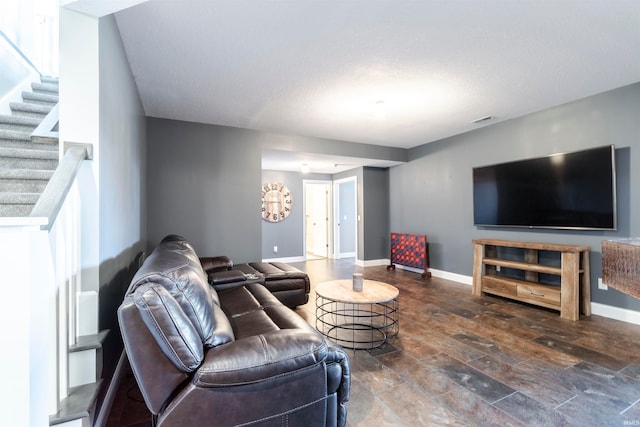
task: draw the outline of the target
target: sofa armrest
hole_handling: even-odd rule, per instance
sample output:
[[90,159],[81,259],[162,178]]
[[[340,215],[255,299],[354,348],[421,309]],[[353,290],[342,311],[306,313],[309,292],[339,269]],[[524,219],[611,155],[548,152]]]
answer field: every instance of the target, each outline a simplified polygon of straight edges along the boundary
[[230,270],[233,266],[233,261],[229,257],[225,256],[218,256],[214,257],[205,257],[199,258],[201,264],[204,271],[208,274],[212,272]]
[[348,356],[341,347],[331,345],[328,350],[327,365],[327,386],[329,394],[336,393],[338,408],[338,426],[346,426],[347,410],[346,404],[350,399],[350,385],[351,381],[350,366]]
[[310,331],[294,330],[280,330],[265,334],[248,337],[208,350],[204,361],[195,374],[193,382],[196,387],[222,387],[251,384],[270,378],[282,375],[317,364],[326,359],[328,347],[323,338],[316,333]]
[[208,273],[208,280],[209,284],[217,288],[218,285],[222,285],[231,283],[242,282],[243,285],[246,280],[246,277],[244,273],[236,270],[225,270],[223,271],[214,271]]

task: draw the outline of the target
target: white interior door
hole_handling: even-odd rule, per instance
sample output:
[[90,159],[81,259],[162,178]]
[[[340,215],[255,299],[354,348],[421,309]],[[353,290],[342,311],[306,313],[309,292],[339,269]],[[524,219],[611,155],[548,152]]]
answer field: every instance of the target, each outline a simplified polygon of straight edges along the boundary
[[307,257],[328,257],[329,243],[329,202],[330,182],[306,182],[304,186],[305,188],[305,245]]

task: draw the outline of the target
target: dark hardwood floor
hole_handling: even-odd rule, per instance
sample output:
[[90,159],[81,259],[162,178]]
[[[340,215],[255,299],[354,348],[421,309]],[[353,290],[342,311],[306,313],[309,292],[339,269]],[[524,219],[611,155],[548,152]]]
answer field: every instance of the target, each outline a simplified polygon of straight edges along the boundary
[[[348,426],[422,426],[640,426],[640,326],[595,316],[575,322],[561,320],[556,312],[490,296],[474,297],[469,286],[437,278],[422,279],[419,274],[400,270],[387,272],[385,267],[354,268],[352,260],[315,260],[292,264],[308,273],[313,283],[309,303],[296,311],[313,325],[315,320],[315,284],[328,280],[350,278],[353,272],[363,272],[365,278],[384,281],[399,288],[400,331],[397,342],[383,349],[371,351],[348,351],[352,368],[351,398],[348,407]],[[127,373],[120,386],[107,426],[149,426],[150,418],[131,373]]]

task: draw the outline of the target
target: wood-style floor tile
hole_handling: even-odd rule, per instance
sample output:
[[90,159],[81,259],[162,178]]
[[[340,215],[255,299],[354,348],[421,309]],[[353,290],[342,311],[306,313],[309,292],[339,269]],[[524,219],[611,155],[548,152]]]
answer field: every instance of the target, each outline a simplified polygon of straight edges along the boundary
[[581,362],[569,368],[566,371],[581,375],[593,381],[615,389],[616,393],[628,397],[631,402],[638,398],[638,394],[640,390],[640,380],[627,376],[597,365],[587,362]]
[[489,356],[488,356],[469,362],[470,365],[482,372],[514,389],[518,390],[542,403],[552,407],[560,405],[568,400],[574,398],[576,394],[563,388],[555,386],[555,383],[543,381],[539,378],[525,372],[517,370],[513,366]]
[[408,424],[412,425],[429,426],[454,426],[462,424],[460,420],[453,411],[448,408],[424,393],[422,389],[412,383],[405,383],[396,387],[381,394],[380,397],[393,412],[401,419]]
[[354,427],[368,427],[372,426],[391,427],[411,427],[410,423],[402,422],[394,412],[388,408],[384,401],[374,394],[358,380],[353,379],[351,385],[351,398],[348,405],[347,426]]
[[580,395],[575,398],[558,407],[557,410],[568,417],[572,419],[576,422],[586,426],[624,426],[630,424],[625,424],[626,416],[622,415],[616,410],[609,410],[603,411],[602,407],[594,404],[594,400],[584,395]]
[[472,367],[449,356],[442,353],[425,360],[425,363],[438,368],[441,372],[459,385],[474,393],[490,403],[495,402],[515,392],[512,388],[494,379]]
[[547,336],[544,336],[534,339],[534,342],[570,355],[613,370],[619,370],[628,365],[628,362],[622,361],[603,353],[599,352],[567,342],[561,341],[555,338]]
[[509,396],[495,403],[495,406],[501,409],[515,418],[520,420],[525,424],[529,426],[563,426],[576,425],[576,421],[570,418],[564,414],[552,408],[547,407],[536,400],[520,392],[515,392]]
[[512,417],[502,410],[488,403],[472,392],[462,387],[458,387],[450,392],[436,398],[442,405],[447,407],[456,413],[463,421],[463,425],[468,426],[499,427],[521,427],[526,425],[522,422]]
[[630,364],[618,372],[622,375],[624,375],[637,381],[640,381],[640,365],[634,364]]

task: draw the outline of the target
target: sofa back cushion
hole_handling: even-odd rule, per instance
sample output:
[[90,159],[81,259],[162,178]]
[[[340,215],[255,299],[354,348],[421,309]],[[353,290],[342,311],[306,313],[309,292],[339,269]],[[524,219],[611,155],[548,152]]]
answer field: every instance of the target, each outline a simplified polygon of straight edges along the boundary
[[164,287],[152,284],[146,284],[137,288],[134,294],[134,302],[144,323],[165,356],[182,372],[189,373],[198,368],[203,359],[203,346],[199,334],[178,303]]
[[215,307],[219,306],[219,299],[217,293],[210,287],[197,255],[191,246],[186,241],[174,240],[168,240],[162,242],[145,261],[134,277],[127,294],[134,294],[138,288],[144,285],[153,285],[163,287],[179,306],[186,317],[192,325],[200,338],[202,345],[209,347],[222,344],[234,339],[229,322],[223,312]]

